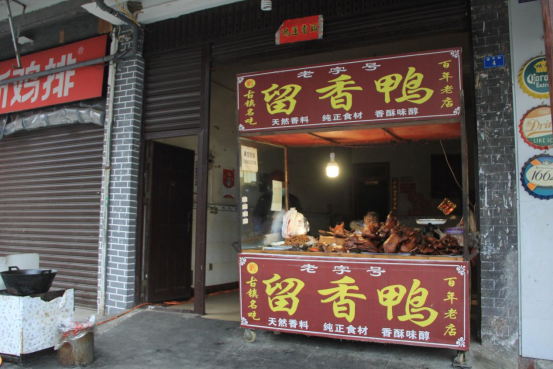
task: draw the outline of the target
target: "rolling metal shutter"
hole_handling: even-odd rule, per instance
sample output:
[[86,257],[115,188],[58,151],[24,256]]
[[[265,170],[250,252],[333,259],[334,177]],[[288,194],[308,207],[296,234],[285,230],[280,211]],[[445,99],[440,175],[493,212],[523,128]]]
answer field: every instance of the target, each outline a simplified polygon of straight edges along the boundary
[[[335,7],[330,2],[323,4],[317,0],[311,8],[311,13],[304,11],[309,15],[321,14],[325,15],[323,40],[295,44],[275,45],[274,34],[280,24],[266,33],[261,33],[232,40],[214,41],[211,66],[215,68],[279,59],[362,46],[446,33],[468,31],[467,4],[462,0],[400,0],[364,1],[349,0],[344,2],[336,2]],[[294,18],[285,14],[285,7],[277,14],[283,19]],[[293,7],[289,3],[290,9],[303,9],[299,3]]]
[[75,288],[75,303],[84,306],[95,307],[97,300],[100,210],[104,129],[91,124],[79,124],[17,134],[0,139],[0,256],[17,253],[40,253],[40,268],[59,270],[52,287],[60,288]]
[[[469,31],[468,0],[380,0],[376,1],[360,0],[273,0],[273,10],[268,12],[260,11],[259,1],[241,1],[146,25],[144,52],[147,56],[165,53],[202,43],[213,45],[212,57],[210,67],[215,68],[297,56],[400,40],[453,32]],[[275,46],[275,33],[284,20],[314,15],[324,15],[324,35],[323,40]]]
[[144,109],[143,118],[144,130],[145,134],[160,132],[180,130],[200,127],[200,113],[202,66],[202,55],[201,48],[193,48],[160,55],[152,56],[146,59],[146,85],[144,97]]

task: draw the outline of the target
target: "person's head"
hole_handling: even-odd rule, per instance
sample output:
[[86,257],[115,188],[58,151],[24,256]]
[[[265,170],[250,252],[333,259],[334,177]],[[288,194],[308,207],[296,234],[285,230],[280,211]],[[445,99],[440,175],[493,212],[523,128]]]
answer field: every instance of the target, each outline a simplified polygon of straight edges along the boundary
[[375,223],[379,223],[379,217],[378,213],[374,212],[368,212],[364,218],[364,221],[365,225],[373,224]]

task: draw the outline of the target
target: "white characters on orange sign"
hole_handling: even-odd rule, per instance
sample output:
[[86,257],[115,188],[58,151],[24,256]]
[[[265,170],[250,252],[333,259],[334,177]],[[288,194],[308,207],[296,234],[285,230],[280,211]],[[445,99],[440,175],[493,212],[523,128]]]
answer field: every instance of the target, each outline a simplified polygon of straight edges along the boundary
[[[30,98],[32,103],[33,103],[37,100],[39,92],[40,81],[36,79],[32,79],[30,80],[17,82],[13,84],[13,88],[14,94],[10,102],[10,107],[17,103],[27,102]],[[13,77],[21,76],[39,72],[40,70],[40,65],[36,65],[36,61],[32,61],[28,67],[26,68],[17,69],[13,71]],[[26,93],[22,94],[23,87],[26,90],[31,89]]]
[[[0,87],[0,93],[2,100],[2,108],[6,108],[8,89],[8,84],[6,84],[1,86]],[[0,81],[4,80],[10,77],[11,71],[9,70],[3,74],[0,74]]]
[[[75,70],[71,70],[69,71],[61,72],[54,75],[49,75],[43,85],[44,94],[41,98],[43,102],[48,99],[51,93],[56,94],[58,98],[69,96],[69,90],[74,87],[74,83],[71,79],[75,74]],[[48,64],[44,70],[48,70],[69,65],[76,63],[76,59],[73,58],[72,53],[66,55],[62,55],[60,62],[55,63],[54,58],[50,58]],[[58,82],[57,85],[52,89],[52,83],[55,78]]]

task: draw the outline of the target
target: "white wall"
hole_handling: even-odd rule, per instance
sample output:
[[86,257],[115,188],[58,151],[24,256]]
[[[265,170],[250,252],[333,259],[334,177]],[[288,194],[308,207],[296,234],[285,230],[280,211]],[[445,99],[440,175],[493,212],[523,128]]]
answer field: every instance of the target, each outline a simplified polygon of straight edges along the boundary
[[[553,200],[541,200],[533,197],[524,190],[519,179],[517,188],[518,192],[519,253],[520,309],[520,330],[521,334],[520,347],[522,356],[541,359],[553,360],[553,315],[551,311],[553,304],[553,253],[551,249],[553,242]],[[549,104],[549,100],[532,98],[521,90],[518,80],[518,72],[526,61],[535,56],[544,55],[543,24],[539,1],[519,4],[517,0],[509,0],[509,6],[511,25],[511,47],[514,94],[514,106],[517,153],[517,167],[520,175],[521,168],[529,158],[542,152],[553,154],[553,150],[537,150],[526,144],[520,136],[518,125],[525,112],[541,104]]]

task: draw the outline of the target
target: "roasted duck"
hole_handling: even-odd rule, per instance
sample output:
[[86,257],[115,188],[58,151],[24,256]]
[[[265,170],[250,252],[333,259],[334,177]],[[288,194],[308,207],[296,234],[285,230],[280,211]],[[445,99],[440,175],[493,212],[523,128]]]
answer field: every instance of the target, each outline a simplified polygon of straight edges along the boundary
[[377,234],[380,227],[380,223],[373,223],[365,226],[362,232],[362,236],[365,238],[373,239],[377,239],[379,238]]
[[326,233],[331,234],[335,237],[346,239],[343,246],[331,245],[320,245],[311,251],[337,252],[347,252],[352,253],[357,252],[386,253],[409,253],[429,255],[457,255],[462,253],[462,248],[459,244],[457,239],[448,235],[444,236],[439,239],[431,235],[424,235],[420,232],[406,227],[399,223],[395,215],[391,212],[384,223],[367,220],[361,234],[349,232],[344,228],[344,223],[340,224],[335,227],[329,229],[333,232],[319,231],[322,235]]
[[337,224],[334,228],[330,227],[330,229],[333,233],[333,236],[339,238],[346,238],[347,236],[346,231],[344,227],[344,222],[340,223],[342,224]]

